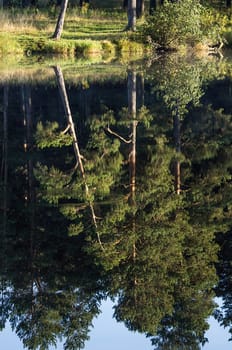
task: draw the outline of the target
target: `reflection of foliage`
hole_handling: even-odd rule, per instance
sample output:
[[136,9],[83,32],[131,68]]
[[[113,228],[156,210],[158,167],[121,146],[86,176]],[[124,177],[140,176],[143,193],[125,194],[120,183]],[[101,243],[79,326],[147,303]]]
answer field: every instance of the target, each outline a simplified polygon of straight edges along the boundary
[[160,63],[165,65],[161,71],[159,64],[155,66],[153,71],[151,79],[155,79],[157,82],[157,86],[156,84],[154,90],[161,95],[165,103],[174,116],[176,114],[176,110],[178,107],[178,112],[181,117],[187,112],[188,103],[197,104],[202,94],[202,68],[200,64],[193,64],[190,62],[179,62],[173,59],[174,57]]
[[34,170],[34,174],[36,178],[40,183],[42,192],[42,198],[48,202],[52,204],[58,204],[59,199],[70,199],[78,195],[83,201],[82,188],[82,181],[72,181],[72,174],[66,174],[56,168],[52,167],[49,170],[47,166],[40,165],[42,164],[37,164],[37,166]]
[[[10,185],[13,189],[9,200],[7,243],[0,256],[7,264],[1,264],[2,287],[6,292],[2,294],[1,313],[1,328],[8,318],[15,330],[29,348],[47,348],[49,344],[55,344],[57,336],[65,338],[64,349],[84,348],[93,317],[99,313],[99,302],[107,295],[115,300],[114,317],[130,329],[145,333],[159,349],[180,349],[179,342],[183,349],[198,349],[205,341],[204,335],[207,328],[207,318],[213,311],[213,288],[217,282],[214,265],[218,248],[214,241],[216,233],[231,232],[231,116],[207,106],[194,107],[202,95],[202,84],[217,74],[207,66],[208,72],[203,74],[204,63],[176,62],[172,57],[152,67],[147,82],[151,91],[155,92],[149,109],[144,107],[136,114],[136,180],[133,194],[130,185],[130,161],[132,121],[126,107],[119,111],[109,110],[103,114],[89,116],[79,125],[80,148],[84,169],[84,177],[78,167],[72,168],[75,163],[75,155],[71,147],[59,147],[71,144],[70,137],[61,140],[58,125],[51,123],[41,124],[38,147],[47,149],[36,153],[36,166],[32,169],[22,162],[23,156],[15,159],[15,168],[10,168]],[[225,297],[225,313],[220,315],[220,322],[224,325],[230,324],[230,259],[220,255],[218,266],[220,279],[226,283],[218,286],[217,293]],[[181,122],[181,153],[176,151],[173,135],[173,120],[166,117],[167,108],[175,116],[177,107]],[[177,195],[175,186],[176,160],[181,163],[181,194]],[[33,156],[34,148],[26,156]],[[223,235],[220,244],[226,242]],[[36,181],[32,184],[33,172]],[[161,63],[165,69],[160,72]],[[160,103],[162,97],[165,106]]]
[[72,144],[72,139],[70,135],[66,133],[58,132],[59,126],[57,122],[51,122],[47,121],[45,127],[40,121],[37,125],[37,130],[35,136],[36,143],[39,149],[40,148],[57,147],[68,146]]
[[116,181],[116,176],[120,171],[123,159],[122,155],[119,151],[120,143],[117,139],[111,139],[106,135],[105,128],[108,126],[106,125],[115,123],[114,117],[111,110],[100,116],[95,116],[92,121],[90,127],[91,132],[86,149],[84,152],[85,158],[89,160],[85,164],[86,173],[87,177],[87,181],[90,187],[94,189],[94,194],[97,199],[102,199],[110,193],[110,189]]
[[203,94],[202,86],[215,78],[221,78],[225,76],[230,68],[226,64],[224,61],[202,60],[185,60],[176,55],[169,55],[169,56],[161,59],[154,65],[153,65],[149,71],[148,76],[149,81],[152,82],[153,90],[157,96],[162,98],[169,111],[174,115],[176,115],[177,111],[182,120],[190,105],[198,105]]

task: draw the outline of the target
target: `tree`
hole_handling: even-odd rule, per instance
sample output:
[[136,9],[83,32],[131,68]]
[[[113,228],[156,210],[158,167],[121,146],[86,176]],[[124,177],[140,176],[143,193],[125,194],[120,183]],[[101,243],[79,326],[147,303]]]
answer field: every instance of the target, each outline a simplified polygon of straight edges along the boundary
[[68,4],[68,0],[62,0],[61,7],[57,22],[55,30],[53,35],[52,38],[57,40],[60,39],[63,29],[63,28],[65,17],[66,12]]
[[145,0],[137,0],[136,7],[136,14],[137,18],[139,18],[143,16],[144,12],[144,6],[145,6],[144,4]]
[[128,22],[126,29],[129,30],[135,31],[136,29],[136,11],[137,9],[136,0],[128,0],[127,12]]

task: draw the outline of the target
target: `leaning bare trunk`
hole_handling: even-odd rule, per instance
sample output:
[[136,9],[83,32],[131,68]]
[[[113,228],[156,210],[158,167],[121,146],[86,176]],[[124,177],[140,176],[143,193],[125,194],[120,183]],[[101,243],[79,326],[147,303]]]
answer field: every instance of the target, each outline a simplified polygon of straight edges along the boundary
[[127,12],[128,20],[127,30],[130,30],[135,31],[136,29],[136,0],[128,0],[128,8]]
[[80,168],[82,175],[83,177],[84,175],[84,170],[81,156],[78,143],[75,127],[72,116],[70,108],[67,94],[64,80],[61,68],[59,66],[55,66],[54,69],[56,76],[59,90],[66,116],[73,140],[73,145],[76,158],[77,164]]
[[[87,200],[90,197],[89,192],[89,188],[86,179],[84,167],[80,150],[76,133],[75,126],[73,120],[69,103],[68,96],[66,90],[65,83],[62,71],[60,67],[58,66],[54,66],[54,69],[57,80],[59,90],[65,112],[66,117],[69,125],[70,132],[72,136],[73,140],[73,145],[77,164],[80,168],[81,174],[84,182],[85,188],[86,196]],[[91,212],[93,223],[96,229],[97,238],[99,243],[102,250],[104,250],[104,248],[101,242],[99,234],[97,230],[97,218],[94,210],[94,206],[91,200],[88,200]]]
[[52,38],[57,40],[60,39],[62,33],[64,22],[66,12],[68,4],[68,0],[62,0],[61,7],[59,15],[56,26],[55,31],[52,37]]

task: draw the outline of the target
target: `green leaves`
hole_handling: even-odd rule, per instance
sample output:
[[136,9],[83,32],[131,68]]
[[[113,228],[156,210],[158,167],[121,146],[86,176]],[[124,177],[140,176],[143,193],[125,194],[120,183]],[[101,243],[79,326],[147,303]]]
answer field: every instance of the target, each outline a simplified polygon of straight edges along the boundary
[[72,143],[72,139],[70,135],[66,133],[58,132],[59,126],[57,122],[51,122],[47,121],[45,127],[40,121],[37,125],[37,130],[35,136],[35,140],[38,147],[42,149],[52,147],[57,147],[70,146]]

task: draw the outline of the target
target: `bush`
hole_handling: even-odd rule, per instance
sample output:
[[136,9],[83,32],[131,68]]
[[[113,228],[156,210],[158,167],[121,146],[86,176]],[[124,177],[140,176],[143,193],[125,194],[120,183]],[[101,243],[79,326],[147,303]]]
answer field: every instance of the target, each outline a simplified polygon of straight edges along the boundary
[[206,34],[202,19],[206,10],[200,3],[199,0],[180,0],[174,3],[167,1],[151,16],[147,20],[142,29],[142,34],[151,42],[158,47],[166,48],[168,49],[177,47],[182,44],[200,42]]

